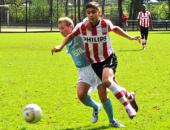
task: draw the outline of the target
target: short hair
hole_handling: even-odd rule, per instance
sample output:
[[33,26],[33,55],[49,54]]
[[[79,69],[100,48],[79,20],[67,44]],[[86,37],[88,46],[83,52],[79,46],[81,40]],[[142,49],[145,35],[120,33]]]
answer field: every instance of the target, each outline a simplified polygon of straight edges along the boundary
[[67,17],[61,17],[60,19],[59,17],[58,24],[59,24],[63,22],[65,22],[67,26],[70,26],[74,28],[74,24],[71,18]]
[[96,2],[90,2],[86,5],[86,9],[91,8],[93,8],[99,10],[99,4]]

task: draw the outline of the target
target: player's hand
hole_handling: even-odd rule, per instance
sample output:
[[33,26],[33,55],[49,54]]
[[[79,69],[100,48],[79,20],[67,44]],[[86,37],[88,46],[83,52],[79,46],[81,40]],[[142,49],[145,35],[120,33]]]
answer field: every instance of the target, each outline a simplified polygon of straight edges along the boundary
[[51,49],[51,51],[52,55],[57,52],[60,52],[62,50],[61,46],[57,46]]
[[136,40],[140,43],[141,38],[139,37],[141,36],[134,36],[134,38],[133,36],[131,40]]

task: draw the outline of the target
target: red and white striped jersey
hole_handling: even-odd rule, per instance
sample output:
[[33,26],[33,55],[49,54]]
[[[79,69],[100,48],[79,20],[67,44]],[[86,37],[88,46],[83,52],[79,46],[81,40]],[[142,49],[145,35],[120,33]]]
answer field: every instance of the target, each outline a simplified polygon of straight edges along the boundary
[[140,26],[145,27],[146,27],[146,28],[150,26],[150,21],[151,15],[149,11],[144,12],[140,11],[138,14],[138,15],[137,19],[140,20],[139,23]]
[[73,33],[74,31],[75,35],[77,35],[81,36],[83,38],[86,54],[86,55],[88,59],[91,64],[94,63],[99,63],[106,60],[113,52],[111,45],[110,36],[109,38],[109,33],[114,27],[110,20],[102,19],[100,19],[99,24],[91,30],[88,30],[85,25],[85,22],[82,22],[76,25],[77,26],[73,29]]

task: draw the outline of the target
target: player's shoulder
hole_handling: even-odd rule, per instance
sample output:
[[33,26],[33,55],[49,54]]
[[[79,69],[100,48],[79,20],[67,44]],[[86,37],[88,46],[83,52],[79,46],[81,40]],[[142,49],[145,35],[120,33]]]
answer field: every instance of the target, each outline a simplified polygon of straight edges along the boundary
[[77,22],[76,27],[80,28],[78,27],[80,27],[85,23],[83,21],[78,23]]
[[101,24],[105,24],[108,25],[113,24],[110,19],[102,18],[101,19]]
[[146,13],[150,14],[150,11],[147,10]]
[[102,18],[101,17],[101,21],[107,22],[105,23],[111,22],[111,20],[110,19]]

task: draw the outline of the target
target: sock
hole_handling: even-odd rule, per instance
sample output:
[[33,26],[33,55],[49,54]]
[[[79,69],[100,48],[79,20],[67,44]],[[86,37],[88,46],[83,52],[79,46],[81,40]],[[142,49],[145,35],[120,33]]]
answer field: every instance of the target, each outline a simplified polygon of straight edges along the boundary
[[112,105],[109,99],[106,100],[106,101],[102,103],[103,105],[103,107],[108,117],[110,123],[113,119],[113,112]]
[[97,104],[94,100],[93,101],[89,95],[87,95],[83,103],[85,105],[91,107],[96,110],[98,109],[98,105]]
[[[130,101],[132,98],[132,97],[130,93],[131,92],[129,92],[123,87],[121,87],[119,86],[122,92],[125,94],[126,98],[128,98]],[[117,85],[118,83],[114,77],[114,81]]]
[[122,91],[125,95],[127,99],[131,100],[132,98],[132,97],[131,93],[126,90],[125,88],[121,87],[119,88],[123,90]]
[[109,88],[116,97],[120,102],[126,109],[130,107],[130,105],[124,93],[121,89],[123,87],[121,87],[117,84],[114,82],[112,82],[111,86]]

